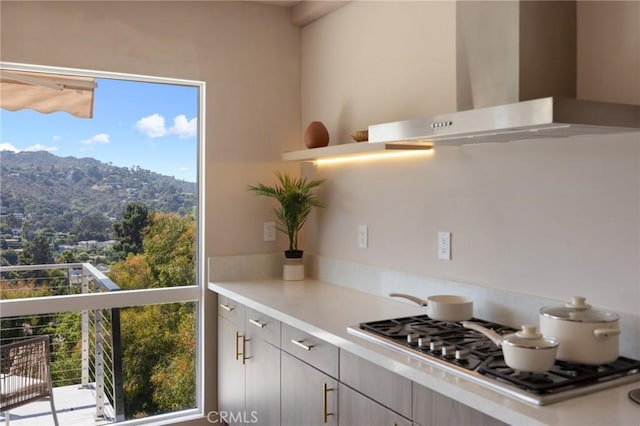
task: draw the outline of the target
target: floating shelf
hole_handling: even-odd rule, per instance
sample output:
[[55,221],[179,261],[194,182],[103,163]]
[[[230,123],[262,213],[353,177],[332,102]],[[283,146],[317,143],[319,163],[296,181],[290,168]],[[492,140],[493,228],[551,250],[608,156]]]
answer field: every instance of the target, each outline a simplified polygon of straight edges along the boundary
[[350,157],[366,155],[372,155],[392,152],[405,151],[423,151],[432,149],[432,144],[416,143],[375,143],[361,142],[359,143],[351,143],[294,151],[284,152],[281,157],[283,161],[313,161],[323,159],[341,157]]

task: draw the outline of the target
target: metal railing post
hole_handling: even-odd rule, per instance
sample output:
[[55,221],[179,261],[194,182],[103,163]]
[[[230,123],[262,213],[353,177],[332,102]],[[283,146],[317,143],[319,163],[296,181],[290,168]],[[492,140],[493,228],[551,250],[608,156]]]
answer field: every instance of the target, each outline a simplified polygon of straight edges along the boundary
[[112,367],[113,383],[113,392],[115,419],[118,422],[125,420],[124,405],[124,384],[122,358],[121,332],[120,319],[120,308],[113,308],[111,311],[111,325],[112,347],[112,357],[113,363]]
[[[89,388],[89,366],[90,362],[89,343],[89,311],[84,309],[81,313],[81,340],[82,338],[81,347],[81,388]],[[82,294],[89,293],[89,278],[83,267],[82,274],[82,281],[81,285]]]
[[96,408],[96,418],[104,418],[105,398],[104,367],[104,319],[102,314],[102,310],[95,310],[95,364]]

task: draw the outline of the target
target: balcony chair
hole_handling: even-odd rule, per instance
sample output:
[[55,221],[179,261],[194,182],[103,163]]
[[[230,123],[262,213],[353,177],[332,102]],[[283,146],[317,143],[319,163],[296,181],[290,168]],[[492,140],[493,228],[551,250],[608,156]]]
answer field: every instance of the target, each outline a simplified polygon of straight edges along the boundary
[[0,412],[4,412],[6,425],[9,426],[10,415],[9,410],[13,409],[38,400],[49,398],[55,426],[59,426],[54,403],[50,368],[49,335],[27,339],[13,343],[0,346]]

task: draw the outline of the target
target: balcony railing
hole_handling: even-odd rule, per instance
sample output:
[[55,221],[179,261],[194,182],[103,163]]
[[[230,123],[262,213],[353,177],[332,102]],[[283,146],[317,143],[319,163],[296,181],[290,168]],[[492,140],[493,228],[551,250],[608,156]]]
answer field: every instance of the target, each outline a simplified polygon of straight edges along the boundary
[[[105,422],[116,422],[125,420],[119,308],[84,309],[79,312],[59,312],[50,314],[6,316],[0,311],[0,344],[5,344],[34,335],[50,334],[52,344],[51,352],[54,387],[79,384],[81,388],[92,388],[95,395],[95,417]],[[91,264],[83,263],[68,264],[11,266],[0,267],[0,299],[21,299],[57,295],[103,293],[118,291],[119,287]]]

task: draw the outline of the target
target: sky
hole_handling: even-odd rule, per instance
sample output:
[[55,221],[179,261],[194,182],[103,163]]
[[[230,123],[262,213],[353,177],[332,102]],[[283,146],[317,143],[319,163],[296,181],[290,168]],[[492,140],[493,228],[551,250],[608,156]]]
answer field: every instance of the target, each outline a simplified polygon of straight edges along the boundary
[[98,79],[94,97],[94,113],[91,119],[75,117],[65,112],[45,114],[30,110],[12,112],[0,108],[0,150],[10,150],[15,152],[44,150],[61,157],[72,156],[80,158],[89,157],[121,167],[139,166],[144,169],[192,182],[196,182],[197,170],[197,135],[198,89],[194,87],[107,79]]

